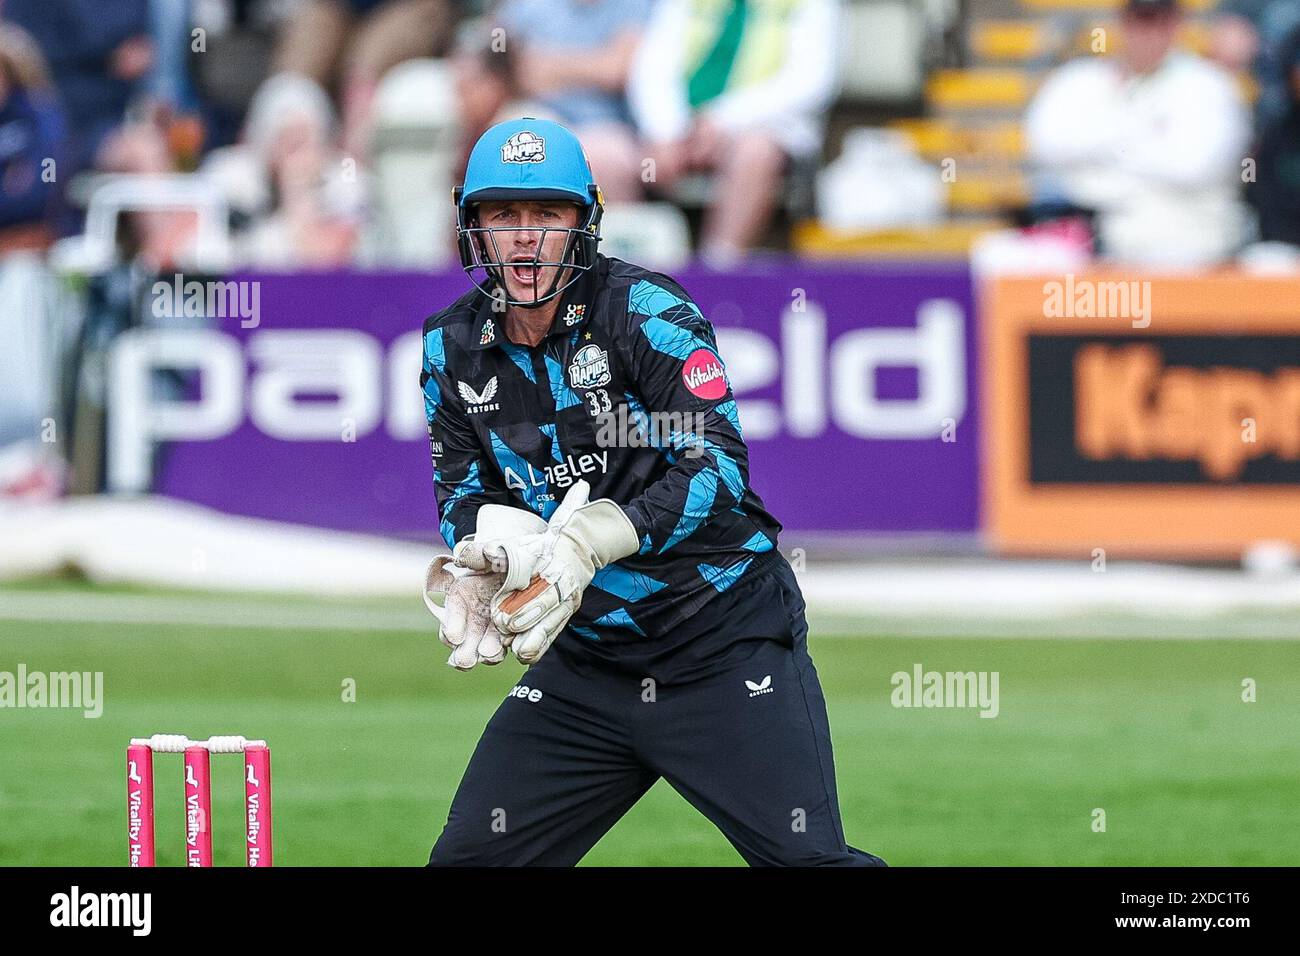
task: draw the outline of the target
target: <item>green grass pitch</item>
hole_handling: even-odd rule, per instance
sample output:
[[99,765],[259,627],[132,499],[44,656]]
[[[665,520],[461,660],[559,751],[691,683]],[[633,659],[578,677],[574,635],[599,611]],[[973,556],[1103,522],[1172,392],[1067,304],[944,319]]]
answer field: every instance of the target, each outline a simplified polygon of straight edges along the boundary
[[[844,625],[814,628],[811,649],[827,692],[845,828],[851,842],[899,865],[1300,865],[1300,654],[1291,640],[946,639],[865,634]],[[276,865],[411,865],[424,863],[481,727],[523,671],[514,661],[462,675],[445,666],[445,652],[430,629],[382,632],[134,623],[0,622],[0,671],[103,671],[106,708],[97,720],[69,710],[0,709],[0,865],[121,865],[125,858],[124,747],[128,737],[155,732],[237,733],[268,738],[274,751]],[[740,858],[711,826],[662,781],[587,856],[588,865],[740,865]],[[984,720],[972,710],[895,709],[890,702],[890,676],[919,662],[928,670],[998,671],[1001,713]],[[241,763],[236,757],[213,758],[214,838],[218,865],[242,865]],[[179,865],[183,822],[179,756],[160,756],[155,760],[159,865]],[[1246,677],[1259,684],[1256,703],[1240,699]],[[1105,832],[1093,832],[1094,810],[1105,811]],[[348,680],[355,681],[355,702],[344,700]]]

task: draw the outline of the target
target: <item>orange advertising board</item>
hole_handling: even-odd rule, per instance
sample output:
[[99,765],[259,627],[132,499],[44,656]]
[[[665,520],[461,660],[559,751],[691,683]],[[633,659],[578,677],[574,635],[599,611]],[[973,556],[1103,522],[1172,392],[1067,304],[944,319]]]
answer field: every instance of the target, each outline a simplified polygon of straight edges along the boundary
[[984,525],[996,550],[1020,554],[1087,554],[1099,547],[1119,556],[1234,558],[1257,541],[1284,540],[1300,548],[1300,280],[1221,274],[1199,277],[1145,277],[1113,273],[991,280],[984,288],[981,357],[985,421],[983,484]]

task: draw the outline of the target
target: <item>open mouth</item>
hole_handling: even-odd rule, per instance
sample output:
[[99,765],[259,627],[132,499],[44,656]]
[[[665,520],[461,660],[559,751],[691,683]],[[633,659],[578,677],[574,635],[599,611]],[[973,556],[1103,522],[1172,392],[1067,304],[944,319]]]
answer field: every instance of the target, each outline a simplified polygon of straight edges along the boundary
[[536,282],[538,269],[531,259],[525,260],[512,260],[508,268],[508,270],[516,280],[526,284],[533,284]]

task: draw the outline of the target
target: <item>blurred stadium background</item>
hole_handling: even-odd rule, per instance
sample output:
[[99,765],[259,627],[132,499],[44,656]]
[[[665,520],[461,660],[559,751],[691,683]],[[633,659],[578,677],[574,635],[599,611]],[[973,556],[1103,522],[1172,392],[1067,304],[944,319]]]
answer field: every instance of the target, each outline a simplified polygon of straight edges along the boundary
[[[1295,864],[1300,861],[1300,655],[1300,0],[524,0],[0,0],[0,670],[103,672],[103,716],[0,706],[0,863],[120,864],[125,854],[121,752],[127,738],[158,731],[267,737],[276,751],[277,863],[403,864],[424,860],[478,733],[519,668],[452,673],[418,596],[426,560],[440,547],[419,391],[419,324],[468,287],[455,258],[450,194],[473,139],[497,117],[553,116],[581,134],[608,202],[602,251],[674,273],[716,325],[751,453],[752,482],[776,516],[811,607],[813,651],[827,688],[849,840],[902,864]],[[661,784],[592,852],[590,863],[735,865],[740,859],[678,796]],[[1000,673],[1000,714],[892,707],[891,674],[924,670]],[[238,862],[238,809],[216,763],[218,861]],[[166,771],[160,772],[160,859],[179,861],[180,813],[168,848]]]

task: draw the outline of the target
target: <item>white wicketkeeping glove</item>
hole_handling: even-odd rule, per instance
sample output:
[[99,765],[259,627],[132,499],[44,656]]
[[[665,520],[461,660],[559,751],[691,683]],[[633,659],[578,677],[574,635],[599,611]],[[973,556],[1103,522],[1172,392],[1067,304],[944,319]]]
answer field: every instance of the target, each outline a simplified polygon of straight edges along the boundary
[[[579,479],[552,516],[540,540],[524,539],[516,542],[515,554],[506,557],[526,562],[535,552],[536,557],[529,569],[532,581],[520,590],[509,586],[491,600],[492,620],[522,664],[531,664],[540,659],[581,604],[582,596],[597,570],[639,550],[639,538],[630,520],[616,503],[608,498],[589,503],[589,484]],[[514,585],[523,569],[511,566],[509,584]]]
[[[491,620],[491,600],[508,585],[521,586],[529,580],[524,575],[515,580],[506,573],[503,561],[502,570],[472,570],[454,563],[455,557],[445,555],[434,559],[427,569],[424,596],[426,605],[440,623],[439,639],[452,650],[447,664],[465,671],[480,663],[495,664],[503,660],[509,639],[498,631]],[[513,554],[512,541],[540,536],[548,526],[540,516],[531,511],[488,503],[480,507],[476,520],[476,531],[455,545],[454,555],[492,545],[494,553]],[[439,592],[446,594],[441,608],[432,598]],[[519,560],[520,568],[529,567],[530,561]]]

